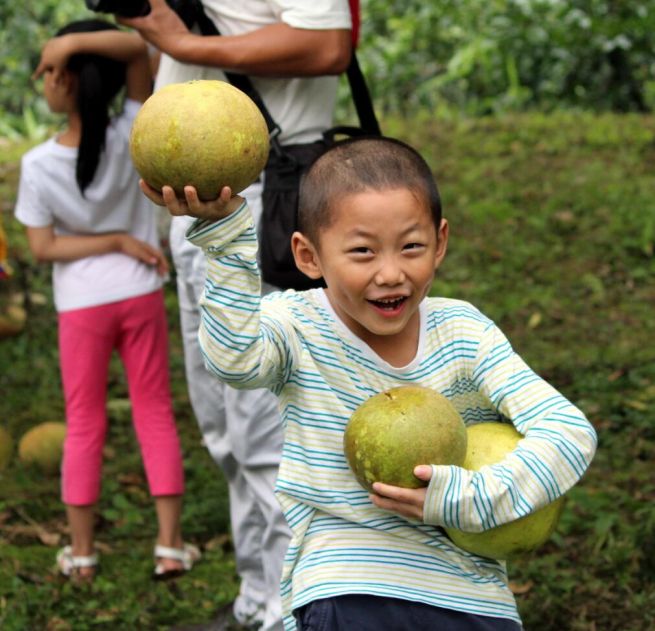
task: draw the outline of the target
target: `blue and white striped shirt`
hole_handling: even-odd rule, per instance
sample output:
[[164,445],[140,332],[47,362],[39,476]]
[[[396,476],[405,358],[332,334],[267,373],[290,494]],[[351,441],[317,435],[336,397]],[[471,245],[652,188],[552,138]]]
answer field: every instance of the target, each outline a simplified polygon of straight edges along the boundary
[[[596,434],[583,414],[523,362],[494,323],[465,301],[427,297],[420,306],[420,335],[418,351],[411,363],[399,369],[384,361],[346,327],[332,309],[323,290],[275,292],[261,299],[256,234],[246,205],[219,223],[196,221],[187,237],[207,253],[208,267],[199,337],[208,369],[237,388],[267,387],[278,395],[286,433],[276,492],[293,533],[285,562],[281,586],[286,630],[296,629],[291,611],[315,599],[354,593],[406,599],[476,614],[520,620],[503,563],[467,553],[451,543],[440,526],[477,532],[522,517],[561,496],[582,477],[596,449]],[[424,523],[375,508],[349,469],[343,451],[343,431],[352,413],[367,397],[392,387],[412,383],[431,388],[447,396],[468,424],[502,420],[511,421],[526,438],[499,464],[474,472],[454,466],[435,466],[425,500]]]

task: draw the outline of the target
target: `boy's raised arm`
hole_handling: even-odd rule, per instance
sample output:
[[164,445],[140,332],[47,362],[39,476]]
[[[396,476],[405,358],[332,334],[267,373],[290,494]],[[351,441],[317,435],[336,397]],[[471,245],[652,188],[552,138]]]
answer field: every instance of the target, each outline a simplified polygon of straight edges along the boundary
[[185,188],[185,200],[176,199],[173,189],[165,185],[161,194],[142,183],[142,187],[152,202],[164,204],[173,215],[188,215],[198,218],[187,231],[187,238],[204,252],[207,262],[204,292],[199,304],[202,314],[199,338],[207,369],[221,380],[235,387],[248,389],[264,387],[274,390],[284,382],[284,377],[295,365],[294,357],[299,355],[293,324],[278,300],[277,310],[270,308],[273,300],[267,301],[266,308],[262,309],[260,276],[257,260],[257,236],[252,216],[244,199],[237,196],[231,197],[229,188],[224,188],[219,199],[207,202],[199,201],[192,186]]

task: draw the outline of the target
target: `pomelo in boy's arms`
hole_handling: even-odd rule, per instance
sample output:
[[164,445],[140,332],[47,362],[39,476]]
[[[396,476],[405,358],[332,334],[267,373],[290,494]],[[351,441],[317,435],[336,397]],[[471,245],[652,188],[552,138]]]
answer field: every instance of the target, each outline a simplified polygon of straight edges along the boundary
[[[542,545],[549,539],[556,527],[564,505],[564,496],[530,514],[516,520],[479,533],[469,533],[451,528],[445,529],[449,537],[458,547],[477,555],[500,560],[504,560],[530,553]],[[468,440],[467,454],[463,464],[463,468],[476,471],[486,465],[491,465],[500,461],[510,452],[514,450],[523,437],[511,424],[495,422],[477,424],[467,428]]]
[[397,387],[375,395],[363,402],[351,416],[344,433],[344,450],[347,460],[359,483],[368,490],[372,490],[372,484],[376,481],[407,488],[417,488],[428,484],[415,477],[412,469],[421,464],[461,465],[466,454],[467,436],[465,425],[462,418],[447,398],[434,390],[420,386],[411,385]]
[[65,422],[44,422],[28,430],[19,441],[18,450],[20,460],[27,464],[35,464],[46,473],[56,473],[59,469],[63,451],[63,446],[66,430]]
[[269,135],[265,120],[255,103],[243,92],[226,82],[211,80],[197,80],[184,83],[171,84],[160,89],[146,100],[134,120],[130,136],[130,152],[135,168],[146,183],[160,191],[163,185],[171,185],[179,197],[184,197],[184,185],[194,185],[201,200],[216,199],[223,187],[228,185],[236,195],[256,180],[266,163],[269,151]]

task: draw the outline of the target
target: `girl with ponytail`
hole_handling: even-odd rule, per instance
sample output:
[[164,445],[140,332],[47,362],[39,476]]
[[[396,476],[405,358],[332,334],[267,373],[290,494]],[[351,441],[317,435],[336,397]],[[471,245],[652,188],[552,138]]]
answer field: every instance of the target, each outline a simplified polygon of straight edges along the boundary
[[[128,141],[131,124],[142,102],[149,96],[152,84],[146,45],[137,33],[124,31],[107,22],[95,19],[71,23],[45,44],[34,78],[43,77],[43,92],[51,111],[64,115],[65,123],[60,133],[23,155],[15,215],[26,227],[30,249],[37,260],[53,263],[53,293],[58,316],[59,351],[67,427],[62,464],[62,496],[71,530],[71,544],[58,551],[57,560],[60,573],[78,580],[92,580],[98,563],[93,530],[95,507],[100,494],[102,455],[107,425],[106,404],[108,366],[114,349],[120,354],[128,383],[134,425],[158,521],[158,534],[155,549],[155,578],[167,578],[188,570],[199,556],[197,548],[182,541],[180,521],[184,483],[180,445],[173,414],[169,380],[167,325],[162,286],[169,266],[158,246],[155,207],[142,195],[129,154]],[[112,107],[123,92],[125,97],[121,113],[112,117]]]

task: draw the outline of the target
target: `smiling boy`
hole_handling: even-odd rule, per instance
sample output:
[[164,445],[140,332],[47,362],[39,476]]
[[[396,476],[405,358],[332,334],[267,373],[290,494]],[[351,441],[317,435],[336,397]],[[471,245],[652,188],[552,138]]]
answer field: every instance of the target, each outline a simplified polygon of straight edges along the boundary
[[[445,257],[449,224],[442,218],[439,194],[429,167],[415,150],[396,140],[381,138],[346,141],[331,149],[314,164],[301,185],[300,228],[291,241],[298,268],[312,278],[324,278],[327,288],[272,294],[260,299],[256,236],[247,206],[225,188],[215,202],[201,203],[191,187],[182,201],[166,186],[162,196],[143,184],[145,194],[174,213],[199,217],[187,237],[205,250],[208,264],[200,338],[209,371],[238,388],[268,387],[279,396],[286,441],[276,491],[293,534],[281,583],[286,629],[428,629],[463,631],[509,631],[521,628],[504,563],[466,553],[447,539],[443,526],[476,532],[517,519],[558,498],[578,481],[589,465],[596,447],[596,433],[581,412],[519,359],[498,327],[473,306],[463,301],[428,296],[435,273]],[[468,424],[502,420],[513,423],[526,439],[498,465],[475,472],[427,463],[414,470],[429,486],[412,490],[376,484],[372,497],[359,486],[343,454],[343,431],[353,411],[371,395],[408,382],[429,387],[447,396]]]

